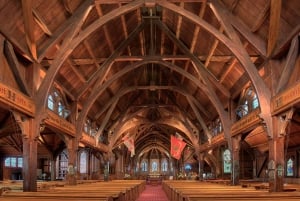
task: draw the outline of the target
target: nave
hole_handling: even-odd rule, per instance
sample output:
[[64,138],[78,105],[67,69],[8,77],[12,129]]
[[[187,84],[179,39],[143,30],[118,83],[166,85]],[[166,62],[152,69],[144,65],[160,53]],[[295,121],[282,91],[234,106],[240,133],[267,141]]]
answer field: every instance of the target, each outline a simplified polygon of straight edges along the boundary
[[[29,195],[48,186],[57,188],[61,185],[70,192],[66,197],[76,196],[84,186],[89,186],[91,199],[98,196],[92,189],[103,185],[107,187],[118,181],[117,189],[111,187],[113,195],[104,194],[103,199],[123,197],[137,199],[137,193],[126,193],[135,180],[147,185],[161,185],[170,199],[171,191],[181,191],[182,187],[175,185],[176,181],[185,183],[219,182],[229,188],[238,188],[246,181],[260,182],[256,190],[285,193],[286,186],[300,183],[300,5],[298,0],[94,0],[0,0],[0,182],[14,185]],[[9,191],[13,186],[2,189],[8,195],[14,193]],[[165,184],[177,189],[170,190]]]
[[1,193],[0,200],[7,201],[47,201],[62,200],[88,201],[92,200],[105,201],[227,201],[231,200],[248,201],[254,200],[267,201],[275,201],[279,200],[292,201],[300,200],[300,184],[285,184],[284,192],[271,193],[269,192],[267,183],[248,180],[243,181],[241,185],[235,186],[229,185],[228,181],[224,180],[193,181],[185,180],[165,180],[158,183],[150,183],[140,180],[124,180],[102,181],[86,180],[81,182],[76,186],[71,186],[62,181],[58,182],[41,182],[39,186],[38,192],[23,192],[20,183],[11,183],[1,184]]

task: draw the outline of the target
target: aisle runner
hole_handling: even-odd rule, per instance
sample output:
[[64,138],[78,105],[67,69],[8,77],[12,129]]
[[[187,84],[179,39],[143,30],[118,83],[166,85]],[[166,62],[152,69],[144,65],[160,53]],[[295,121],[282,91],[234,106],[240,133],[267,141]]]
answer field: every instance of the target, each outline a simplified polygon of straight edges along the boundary
[[146,185],[146,189],[144,190],[136,201],[169,201],[165,193],[162,189],[162,186],[160,185]]

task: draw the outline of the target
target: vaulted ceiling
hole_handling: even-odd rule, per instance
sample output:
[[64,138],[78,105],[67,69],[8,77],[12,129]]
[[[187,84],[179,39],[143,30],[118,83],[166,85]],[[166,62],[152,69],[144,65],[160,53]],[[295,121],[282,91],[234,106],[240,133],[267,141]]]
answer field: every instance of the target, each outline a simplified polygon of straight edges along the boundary
[[[171,134],[179,133],[191,147],[199,134],[202,141],[206,141],[205,125],[219,116],[218,107],[228,112],[230,101],[237,103],[241,90],[252,83],[245,69],[252,67],[264,79],[267,74],[264,67],[266,60],[286,55],[291,38],[299,32],[300,12],[300,5],[297,0],[281,1],[262,0],[253,2],[248,0],[171,0],[167,1],[143,0],[130,1],[126,0],[40,0],[4,1],[0,2],[0,24],[1,34],[6,37],[13,46],[18,58],[25,68],[33,63],[37,64],[45,75],[52,75],[48,82],[59,88],[65,95],[70,109],[74,102],[78,103],[80,112],[78,120],[84,122],[86,117],[96,122],[99,127],[97,137],[105,135],[113,147],[118,147],[123,136],[129,134],[135,136],[137,152],[150,151],[149,146],[162,152],[169,150]],[[245,66],[241,58],[251,62],[251,66]],[[51,89],[41,85],[47,94]]]

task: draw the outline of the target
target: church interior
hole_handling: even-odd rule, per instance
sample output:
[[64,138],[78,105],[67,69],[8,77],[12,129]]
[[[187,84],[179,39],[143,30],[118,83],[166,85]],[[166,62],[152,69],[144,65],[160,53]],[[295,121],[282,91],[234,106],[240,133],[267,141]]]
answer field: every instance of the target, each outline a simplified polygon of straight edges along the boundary
[[300,56],[299,52],[300,20],[300,1],[293,0],[77,0],[0,0],[0,200],[92,200],[147,201],[149,198],[141,198],[143,192],[152,188],[159,188],[151,193],[160,191],[166,197],[164,201],[186,201],[219,200],[250,200],[260,192],[262,200],[300,200]]

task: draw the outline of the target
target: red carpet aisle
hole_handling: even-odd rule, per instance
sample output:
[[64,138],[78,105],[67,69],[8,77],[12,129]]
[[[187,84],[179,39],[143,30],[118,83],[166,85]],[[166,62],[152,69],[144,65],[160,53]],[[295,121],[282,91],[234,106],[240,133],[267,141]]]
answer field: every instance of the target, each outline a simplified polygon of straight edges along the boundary
[[136,201],[169,201],[165,193],[162,189],[162,186],[160,185],[146,185],[146,189],[144,190]]

